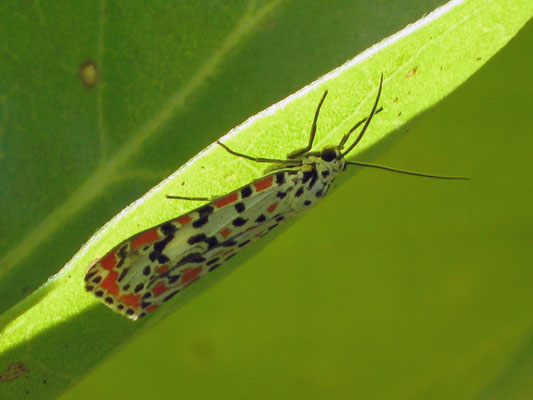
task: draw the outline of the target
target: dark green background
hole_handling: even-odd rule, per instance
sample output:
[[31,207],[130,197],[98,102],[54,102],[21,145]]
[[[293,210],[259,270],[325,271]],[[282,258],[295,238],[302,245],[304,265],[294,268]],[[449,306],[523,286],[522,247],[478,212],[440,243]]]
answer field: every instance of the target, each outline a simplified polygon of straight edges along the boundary
[[61,399],[102,398],[257,398],[464,399],[528,399],[533,397],[533,336],[533,274],[531,265],[533,178],[532,165],[533,129],[533,26],[530,22],[511,43],[452,95],[420,117],[409,133],[377,162],[435,173],[465,174],[473,178],[469,183],[433,181],[367,170],[341,188],[223,282],[120,350],[118,354]]

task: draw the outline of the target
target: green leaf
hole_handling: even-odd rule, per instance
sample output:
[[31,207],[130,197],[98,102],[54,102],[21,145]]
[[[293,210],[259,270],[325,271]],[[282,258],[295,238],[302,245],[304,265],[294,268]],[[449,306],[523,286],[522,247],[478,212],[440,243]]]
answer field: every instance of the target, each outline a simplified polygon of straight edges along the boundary
[[[141,1],[110,5],[102,1],[98,5],[67,3],[46,7],[15,2],[2,6],[2,36],[14,38],[3,45],[2,104],[1,155],[4,210],[0,248],[2,306],[0,349],[3,368],[21,362],[27,372],[1,386],[3,397],[52,398],[82,377],[86,372],[134,334],[155,323],[251,257],[272,238],[187,290],[186,294],[144,322],[132,323],[108,310],[83,291],[82,277],[87,266],[112,246],[132,234],[190,209],[190,203],[167,201],[165,194],[202,196],[223,193],[261,175],[262,167],[231,157],[218,147],[211,147],[114,218],[91,239],[58,274],[25,298],[62,265],[88,236],[116,212],[225,131],[252,114],[301,87],[431,9],[430,2],[395,9],[378,3],[368,6],[349,1],[330,6],[317,2],[220,2],[208,6],[162,3],[147,8]],[[318,146],[337,141],[352,123],[368,113],[381,72],[386,75],[381,113],[354,157],[374,158],[411,125],[407,122],[450,93],[501,48],[531,16],[532,6],[525,1],[510,5],[496,2],[470,1],[451,3],[356,58],[285,101],[235,129],[225,140],[234,150],[267,157],[280,157],[304,143],[318,99],[326,88],[330,92],[319,121]],[[304,286],[321,286],[326,284],[296,263],[280,283],[296,293]],[[313,368],[311,358],[300,366],[303,382],[315,374],[326,379],[321,390],[332,395],[335,367]],[[435,378],[427,373],[421,386],[390,386],[400,393],[419,393],[424,384],[429,391]],[[99,69],[96,83],[87,85],[79,70],[93,64]],[[524,333],[522,322],[505,329],[517,344]],[[190,322],[182,319],[175,335],[185,335]],[[331,268],[331,254],[316,265]],[[244,308],[242,296],[235,306],[236,316]],[[359,227],[344,226],[341,236]],[[235,367],[234,375],[251,373]],[[214,319],[213,314],[204,312],[204,320]],[[333,263],[343,266],[343,254]],[[291,328],[296,338],[304,330]],[[300,254],[308,242],[300,243]],[[383,326],[377,336],[387,333]],[[330,296],[339,289],[330,287]],[[298,347],[297,339],[289,347]]]

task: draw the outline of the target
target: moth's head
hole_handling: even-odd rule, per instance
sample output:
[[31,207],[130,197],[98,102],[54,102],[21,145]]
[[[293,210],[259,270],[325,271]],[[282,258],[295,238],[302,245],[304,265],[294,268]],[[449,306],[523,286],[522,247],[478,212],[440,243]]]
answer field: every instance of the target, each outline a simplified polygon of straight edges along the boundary
[[337,173],[341,171],[345,168],[345,161],[341,151],[337,146],[325,146],[317,155],[322,162],[317,164],[326,169],[327,169],[334,173]]
[[324,162],[332,162],[341,158],[342,158],[342,154],[340,150],[337,147],[333,146],[326,146],[320,151],[319,156]]

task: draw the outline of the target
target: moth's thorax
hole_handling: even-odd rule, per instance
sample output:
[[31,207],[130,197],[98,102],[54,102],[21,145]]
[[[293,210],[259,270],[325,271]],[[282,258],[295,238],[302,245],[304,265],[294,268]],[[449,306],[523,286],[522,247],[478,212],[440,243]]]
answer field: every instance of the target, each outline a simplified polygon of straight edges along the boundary
[[340,172],[344,170],[345,166],[345,161],[343,157],[337,158],[330,161],[325,161],[320,157],[312,155],[306,157],[303,161],[305,165],[313,166],[311,167],[316,170],[318,177],[320,181],[327,184],[331,184],[335,179]]

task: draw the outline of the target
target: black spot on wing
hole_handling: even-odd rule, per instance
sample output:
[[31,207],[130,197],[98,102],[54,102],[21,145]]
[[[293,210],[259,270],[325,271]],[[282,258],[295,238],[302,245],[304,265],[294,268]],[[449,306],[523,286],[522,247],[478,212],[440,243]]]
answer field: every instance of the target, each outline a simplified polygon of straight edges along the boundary
[[168,262],[169,258],[162,254],[162,253],[165,248],[169,242],[171,242],[174,238],[174,234],[169,234],[162,240],[155,243],[154,243],[153,247],[153,251],[149,253],[149,259],[152,261],[158,260],[159,263],[163,263]]
[[252,193],[253,192],[251,187],[248,185],[241,189],[241,196],[242,198],[246,198],[250,196]]
[[187,243],[191,245],[205,241],[207,237],[206,234],[202,233],[196,235],[194,235],[189,238],[187,242]]
[[238,243],[233,239],[229,239],[225,241],[220,244],[224,247],[231,247],[236,245]]
[[232,222],[233,226],[238,227],[245,225],[247,223],[248,219],[245,219],[241,217],[236,217]]
[[161,231],[165,236],[170,235],[176,232],[177,229],[176,228],[171,222],[167,222],[160,226]]
[[202,255],[201,253],[197,252],[193,253],[188,254],[181,259],[176,265],[176,267],[179,267],[188,263],[200,263],[206,261],[206,260]]
[[251,240],[247,240],[243,242],[238,245],[239,248],[241,248],[245,246],[251,242]]
[[193,222],[192,226],[195,228],[199,228],[205,225],[208,221],[208,216],[206,215],[203,216]]
[[197,211],[201,218],[210,214],[214,211],[214,207],[212,205],[208,204],[202,207],[197,210]]
[[162,254],[157,258],[158,263],[163,264],[164,264],[170,261],[170,260],[166,255]]
[[86,274],[84,279],[85,281],[89,281],[96,273],[97,271],[93,270],[95,271],[90,272]]
[[167,296],[163,299],[163,302],[165,302],[169,300],[173,297],[180,292],[180,290],[176,290],[178,291],[173,292]]
[[208,244],[208,250],[212,249],[219,246],[220,244],[215,236],[213,236],[208,238],[204,241]]
[[170,236],[166,236],[165,239],[162,240],[157,242],[153,244],[154,251],[160,254],[164,249],[168,243],[172,240],[174,236],[172,235]]
[[313,169],[309,171],[305,171],[303,177],[303,182],[304,184],[308,182],[309,180],[309,183],[308,188],[312,188],[314,186],[318,179],[318,174],[316,170],[317,169]]
[[217,257],[214,258],[206,262],[207,267],[208,266],[213,264],[219,261],[219,258]]
[[214,265],[208,269],[208,272],[210,272],[214,270],[220,266],[222,264],[216,264]]
[[116,268],[118,269],[119,268],[123,265],[127,256],[128,245],[126,244],[127,245],[122,246],[117,253],[117,255],[119,259],[119,261],[115,267]]
[[306,183],[310,180],[315,176],[316,176],[316,170],[314,169],[310,170],[308,170],[304,171],[303,176],[303,181],[304,185]]
[[240,213],[244,212],[246,208],[244,203],[242,202],[238,202],[240,203],[236,203],[234,207],[237,212]]
[[276,183],[279,185],[281,185],[285,183],[285,173],[281,172],[278,172],[276,175]]
[[130,269],[131,268],[127,267],[123,269],[117,280],[117,282],[121,282],[127,274]]

